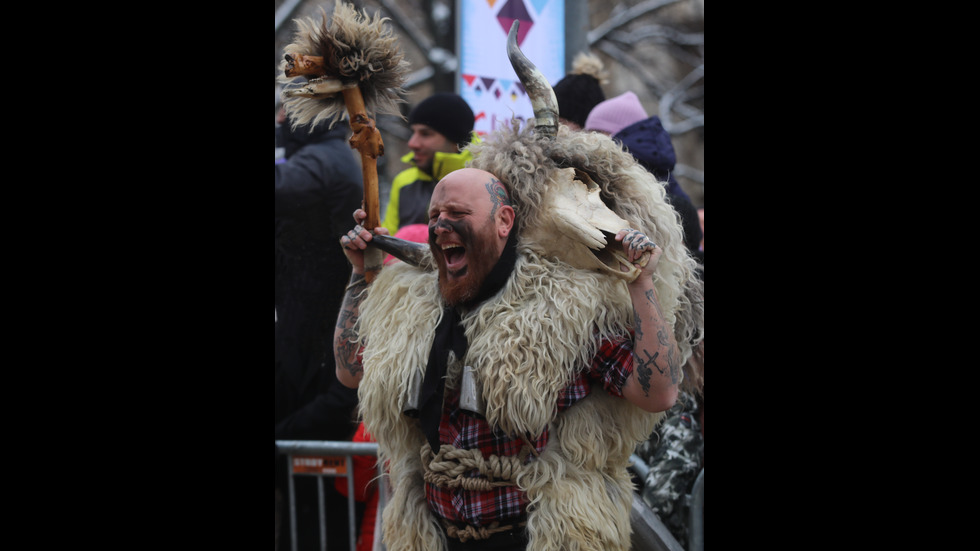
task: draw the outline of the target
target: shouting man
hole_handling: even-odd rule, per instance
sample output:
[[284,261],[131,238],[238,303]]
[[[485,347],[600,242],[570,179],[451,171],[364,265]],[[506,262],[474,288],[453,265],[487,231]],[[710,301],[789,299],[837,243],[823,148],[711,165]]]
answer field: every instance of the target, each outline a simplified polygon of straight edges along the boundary
[[390,551],[442,551],[448,549],[627,551],[631,546],[630,512],[634,487],[626,467],[637,443],[646,440],[682,389],[695,392],[703,388],[703,372],[687,361],[703,340],[703,286],[695,273],[697,264],[685,247],[677,214],[665,198],[665,187],[607,135],[571,131],[560,123],[555,95],[541,74],[518,50],[516,20],[508,36],[508,55],[530,98],[536,118],[522,127],[517,121],[497,128],[484,141],[471,144],[472,162],[438,180],[428,207],[428,243],[384,268],[369,285],[364,278],[364,249],[371,245],[384,249],[396,241],[384,227],[363,229],[364,211],[354,210],[355,228],[339,239],[353,269],[335,331],[336,376],[346,385],[357,386],[362,420],[379,445],[379,460],[387,466],[393,494],[383,512],[383,541]]
[[[621,251],[616,269],[633,274],[631,282],[543,258],[519,246],[519,218],[506,185],[490,172],[469,167],[449,174],[434,189],[429,210],[429,246],[436,272],[427,272],[406,264],[391,265],[368,287],[363,276],[363,251],[375,236],[360,225],[366,215],[359,209],[353,214],[357,226],[340,239],[354,270],[334,335],[338,378],[350,387],[361,385],[362,415],[389,463],[394,495],[385,512],[385,544],[394,551],[404,549],[544,549],[565,539],[579,541],[582,549],[625,549],[629,548],[628,508],[606,506],[611,491],[629,503],[631,487],[625,463],[636,442],[648,436],[659,417],[646,412],[662,412],[672,407],[682,380],[681,357],[672,328],[661,311],[652,277],[664,251],[639,231],[623,227],[610,236]],[[611,450],[604,436],[612,434],[622,444]],[[601,279],[601,293],[581,292]],[[621,469],[608,469],[607,456],[626,454],[612,462]]]

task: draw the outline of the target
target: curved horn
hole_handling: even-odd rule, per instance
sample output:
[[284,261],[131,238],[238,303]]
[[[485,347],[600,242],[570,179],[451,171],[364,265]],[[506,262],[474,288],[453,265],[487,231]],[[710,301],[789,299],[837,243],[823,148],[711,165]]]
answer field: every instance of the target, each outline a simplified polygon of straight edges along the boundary
[[517,45],[517,32],[519,25],[519,21],[515,19],[508,34],[507,45],[507,53],[513,67],[530,98],[536,122],[535,128],[538,133],[553,139],[557,133],[558,121],[558,103],[552,87],[538,69],[526,58]]
[[420,268],[426,271],[430,271],[434,270],[430,249],[428,244],[419,243],[390,236],[375,234],[372,238],[372,243],[379,249],[407,263]]

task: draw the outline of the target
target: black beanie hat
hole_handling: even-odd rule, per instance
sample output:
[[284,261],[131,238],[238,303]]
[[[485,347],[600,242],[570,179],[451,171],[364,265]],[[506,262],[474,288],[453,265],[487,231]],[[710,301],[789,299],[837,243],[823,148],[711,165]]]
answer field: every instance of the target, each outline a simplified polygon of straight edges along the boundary
[[423,124],[433,128],[455,144],[466,144],[470,143],[475,121],[474,113],[465,100],[455,93],[436,93],[419,103],[410,113],[408,119],[409,125],[416,124]]
[[591,75],[571,73],[561,79],[553,88],[557,99],[560,117],[573,122],[584,128],[587,116],[595,106],[606,99],[597,79]]

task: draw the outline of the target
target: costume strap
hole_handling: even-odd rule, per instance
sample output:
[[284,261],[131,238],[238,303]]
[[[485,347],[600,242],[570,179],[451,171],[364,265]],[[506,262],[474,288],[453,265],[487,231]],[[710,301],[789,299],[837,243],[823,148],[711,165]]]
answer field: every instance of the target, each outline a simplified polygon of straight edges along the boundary
[[[441,321],[435,331],[431,348],[419,396],[419,419],[426,438],[434,452],[439,449],[439,437],[438,430],[442,412],[443,398],[449,351],[454,352],[456,360],[461,360],[465,355],[468,345],[460,315],[455,307],[445,307]],[[478,304],[497,293],[506,283],[513,271],[517,258],[516,250],[518,239],[517,226],[515,222],[501,257],[487,276],[477,294],[472,304]]]
[[462,358],[468,346],[464,330],[460,323],[460,318],[456,308],[448,307],[444,309],[442,319],[436,329],[433,342],[421,387],[419,399],[419,419],[424,433],[429,444],[434,451],[439,448],[439,438],[438,429],[442,413],[443,398],[448,359],[448,351],[452,350],[457,358]]
[[[524,464],[531,450],[525,445],[517,456],[503,457],[492,455],[485,459],[479,449],[462,450],[446,444],[442,445],[437,453],[433,453],[429,445],[423,444],[420,451],[422,464],[424,468],[423,478],[427,482],[440,487],[459,488],[471,491],[486,491],[499,487],[516,485],[517,477],[524,468]],[[481,476],[468,478],[465,473],[476,469]]]
[[445,529],[448,536],[459,540],[465,542],[470,539],[477,540],[487,539],[495,534],[509,531],[526,526],[527,522],[523,521],[515,524],[501,525],[496,521],[485,527],[468,525],[465,525],[461,527],[445,519],[440,519]]

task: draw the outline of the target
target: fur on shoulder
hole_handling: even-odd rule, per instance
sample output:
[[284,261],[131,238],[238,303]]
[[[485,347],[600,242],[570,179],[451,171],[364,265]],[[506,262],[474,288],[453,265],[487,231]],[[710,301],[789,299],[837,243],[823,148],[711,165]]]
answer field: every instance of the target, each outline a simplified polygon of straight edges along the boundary
[[474,156],[470,166],[494,173],[508,189],[521,226],[521,245],[560,261],[562,250],[545,250],[525,237],[535,233],[535,226],[549,224],[549,213],[543,209],[545,194],[554,193],[559,169],[572,168],[584,172],[601,188],[600,197],[607,207],[658,244],[664,250],[653,278],[667,322],[673,326],[685,368],[683,389],[697,392],[703,382],[703,373],[696,373],[688,367],[688,360],[697,344],[703,340],[703,285],[696,275],[696,261],[683,245],[683,230],[679,215],[667,201],[664,182],[660,182],[615,141],[601,133],[574,131],[560,125],[556,138],[549,139],[535,133],[533,122],[522,126],[513,121],[497,129],[483,141],[469,146]]

